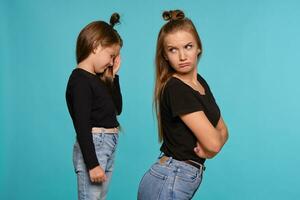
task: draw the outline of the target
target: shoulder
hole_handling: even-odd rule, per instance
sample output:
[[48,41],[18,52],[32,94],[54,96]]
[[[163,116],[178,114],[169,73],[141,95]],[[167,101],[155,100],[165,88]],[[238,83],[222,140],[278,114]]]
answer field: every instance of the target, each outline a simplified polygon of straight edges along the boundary
[[98,76],[98,75],[93,74],[80,68],[77,68],[73,70],[71,76],[74,80],[82,82],[91,83],[95,82],[97,83],[101,82],[101,80]]
[[79,68],[75,68],[72,72],[70,76],[70,80],[72,78],[74,80],[88,81],[91,77],[90,78],[90,74],[89,74],[83,70]]
[[171,77],[167,82],[165,86],[165,90],[176,90],[180,88],[180,89],[182,88],[186,88],[183,86],[185,86],[182,81],[177,78],[173,77]]
[[163,90],[163,94],[164,96],[166,95],[171,97],[172,98],[178,98],[183,96],[190,95],[191,93],[191,91],[189,87],[179,79],[174,77],[171,77],[167,82]]
[[87,76],[89,75],[84,72],[84,71],[77,68],[73,70],[70,76],[68,83],[68,89],[72,91],[81,91],[90,90],[91,86],[91,81],[92,83],[91,77]]

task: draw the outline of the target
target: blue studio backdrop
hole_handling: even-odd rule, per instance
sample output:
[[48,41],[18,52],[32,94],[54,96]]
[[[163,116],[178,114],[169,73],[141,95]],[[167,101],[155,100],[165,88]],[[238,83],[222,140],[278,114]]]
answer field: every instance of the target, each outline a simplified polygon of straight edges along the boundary
[[203,182],[194,199],[217,200],[234,200],[299,199],[300,132],[298,126],[300,115],[300,91],[299,87],[300,45],[300,2],[295,0],[255,0],[241,1],[235,0],[221,1],[188,0],[184,1],[176,0],[127,1],[117,0],[107,1],[97,0],[83,1],[75,0],[71,1],[1,0],[0,5],[0,141],[0,197],[5,200],[32,199],[54,200],[76,199],[76,179],[72,163],[72,147],[75,140],[74,129],[65,104],[65,89],[68,78],[75,65],[75,46],[78,33],[87,24],[95,20],[109,20],[111,13],[118,11],[121,16],[121,24],[116,27],[125,42],[122,51],[122,65],[119,73],[123,99],[123,111],[119,119],[123,129],[119,141],[114,172],[108,197],[109,200],[136,199],[138,184],[144,173],[156,159],[159,153],[155,115],[152,108],[152,103],[154,80],[154,58],[157,34],[164,22],[161,15],[164,10],[182,9],[188,17],[192,19],[197,28],[203,43],[203,55],[198,65],[199,73],[203,75],[210,85],[229,129],[230,137],[222,152],[215,158],[207,161]]

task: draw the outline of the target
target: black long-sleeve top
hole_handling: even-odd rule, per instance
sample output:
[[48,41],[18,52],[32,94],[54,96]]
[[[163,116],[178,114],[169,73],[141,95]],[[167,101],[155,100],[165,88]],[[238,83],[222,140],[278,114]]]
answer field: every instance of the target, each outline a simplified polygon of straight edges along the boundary
[[122,108],[122,98],[119,83],[119,78],[117,74],[115,77],[113,83],[111,86],[106,85],[98,76],[79,68],[74,69],[69,78],[66,91],[66,100],[69,112],[71,116],[76,133],[77,140],[81,149],[85,163],[88,169],[91,169],[99,165],[96,154],[91,131],[92,127],[100,127],[109,128],[118,127],[117,115],[121,114]]

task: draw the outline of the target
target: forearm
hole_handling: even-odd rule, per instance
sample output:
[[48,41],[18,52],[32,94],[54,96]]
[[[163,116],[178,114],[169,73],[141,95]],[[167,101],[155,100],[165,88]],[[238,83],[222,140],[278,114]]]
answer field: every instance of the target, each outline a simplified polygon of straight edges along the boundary
[[218,123],[216,127],[210,122],[203,111],[198,111],[200,112],[195,112],[180,116],[183,121],[190,129],[193,132],[197,139],[208,152],[212,152],[213,154],[217,154],[222,148],[226,141],[228,136],[227,131],[227,129],[223,120],[221,116]]
[[217,151],[211,151],[206,148],[199,140],[197,144],[197,149],[199,150],[197,154],[199,153],[201,154],[197,156],[208,159],[215,157],[221,150],[224,145],[228,139],[228,131],[226,126],[224,126],[221,128],[219,127],[215,129],[217,130],[216,134],[219,134],[219,137],[214,137],[217,138],[219,141],[219,150]]
[[198,156],[202,158],[209,159],[210,159],[217,155],[219,153],[215,152],[212,152],[208,150],[198,141],[197,143],[197,147],[194,150],[197,155]]
[[210,159],[214,157],[219,153],[215,152],[211,152],[207,150],[203,149],[204,155],[205,157],[202,158]]

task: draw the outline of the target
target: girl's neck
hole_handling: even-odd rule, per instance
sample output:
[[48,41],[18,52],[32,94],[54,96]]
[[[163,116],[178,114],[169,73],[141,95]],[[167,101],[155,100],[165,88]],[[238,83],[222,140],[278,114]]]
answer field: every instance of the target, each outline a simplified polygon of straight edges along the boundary
[[197,70],[193,70],[192,72],[185,74],[181,74],[177,73],[176,72],[174,76],[184,81],[185,82],[194,83],[198,82],[197,77]]
[[79,63],[78,62],[77,68],[80,68],[89,72],[96,75],[95,70],[94,72],[94,68],[92,64],[85,60],[83,61]]

